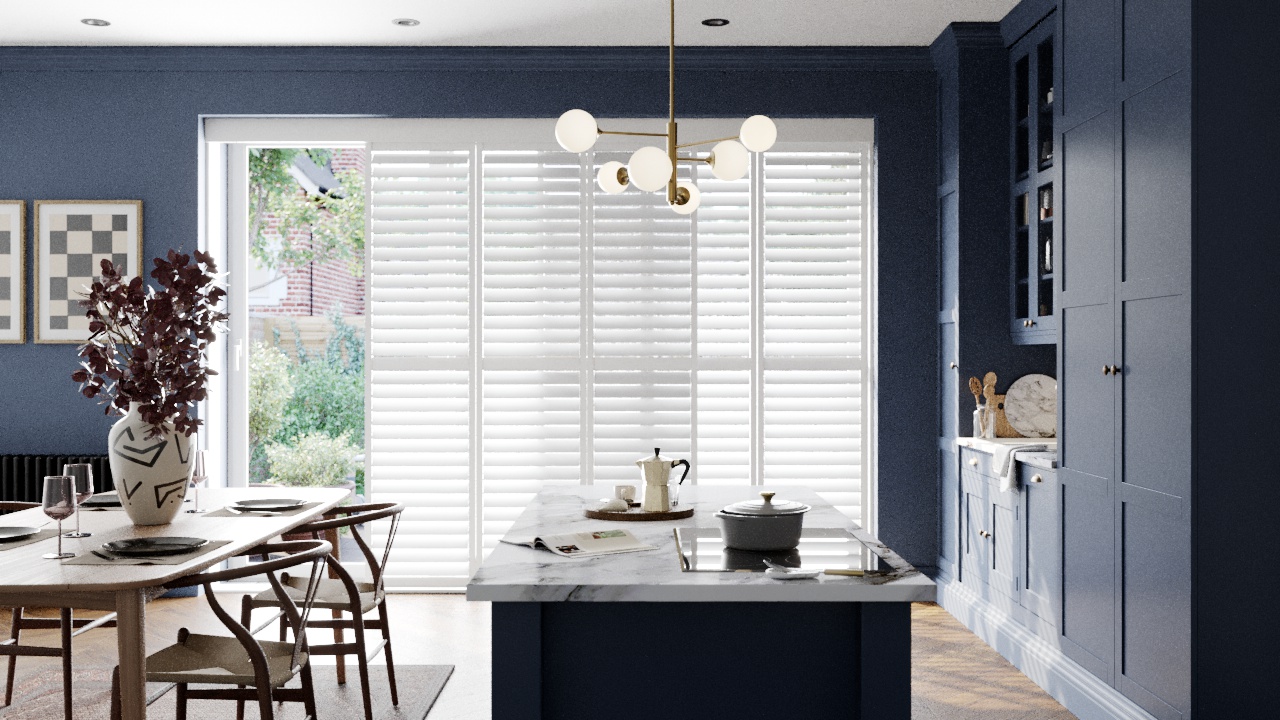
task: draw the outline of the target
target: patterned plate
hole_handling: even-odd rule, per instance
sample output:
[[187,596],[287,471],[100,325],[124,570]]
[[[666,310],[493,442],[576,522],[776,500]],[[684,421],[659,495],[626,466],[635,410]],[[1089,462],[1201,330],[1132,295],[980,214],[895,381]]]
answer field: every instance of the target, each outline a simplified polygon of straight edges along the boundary
[[1023,436],[1031,438],[1041,438],[1054,437],[1056,433],[1056,379],[1045,375],[1031,374],[1018,379],[1008,389],[1004,403],[1004,411],[1008,423]]
[[20,540],[34,535],[41,530],[35,527],[0,527],[0,542],[6,542]]
[[118,540],[104,543],[101,548],[113,553],[124,556],[140,557],[176,555],[191,552],[209,543],[207,539],[187,537],[153,537]]

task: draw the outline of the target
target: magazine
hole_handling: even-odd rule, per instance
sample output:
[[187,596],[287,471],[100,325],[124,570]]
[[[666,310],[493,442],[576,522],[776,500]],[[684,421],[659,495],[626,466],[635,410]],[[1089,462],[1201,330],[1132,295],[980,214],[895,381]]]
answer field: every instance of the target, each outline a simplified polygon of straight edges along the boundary
[[544,548],[555,554],[566,557],[587,557],[657,549],[656,546],[643,544],[627,530],[619,529],[606,530],[558,535],[549,535],[527,539],[501,539],[505,543],[534,548]]

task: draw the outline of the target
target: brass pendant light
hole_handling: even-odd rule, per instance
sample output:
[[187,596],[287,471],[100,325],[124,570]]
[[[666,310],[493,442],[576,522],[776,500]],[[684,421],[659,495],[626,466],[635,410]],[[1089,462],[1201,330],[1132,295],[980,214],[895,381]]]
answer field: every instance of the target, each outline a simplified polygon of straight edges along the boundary
[[[735,181],[745,176],[749,163],[749,152],[764,152],[774,145],[777,134],[774,122],[764,115],[755,115],[743,122],[738,135],[683,144],[678,143],[674,106],[675,84],[675,0],[670,0],[669,83],[669,114],[665,133],[611,131],[600,128],[592,114],[578,108],[566,112],[556,121],[555,134],[560,146],[571,152],[581,153],[592,149],[600,135],[621,135],[666,138],[666,147],[646,146],[634,152],[626,165],[616,161],[605,163],[600,167],[597,177],[600,188],[609,193],[620,193],[632,185],[646,192],[659,191],[665,187],[668,205],[678,214],[692,214],[700,204],[700,193],[695,185],[678,184],[676,169],[678,162],[708,163],[717,178]],[[680,149],[715,144],[706,157],[679,154]]]

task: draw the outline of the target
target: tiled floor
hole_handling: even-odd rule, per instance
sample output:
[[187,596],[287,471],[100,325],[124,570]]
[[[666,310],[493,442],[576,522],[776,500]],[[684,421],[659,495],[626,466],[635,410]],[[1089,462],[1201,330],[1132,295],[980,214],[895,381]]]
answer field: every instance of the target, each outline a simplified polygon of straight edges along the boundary
[[[918,603],[913,610],[913,720],[1069,720],[1074,717],[938,606]],[[390,603],[396,664],[453,664],[457,668],[429,716],[429,720],[488,720],[490,707],[489,642],[489,604],[469,603],[457,595],[391,595]],[[214,630],[220,627],[203,600],[158,600],[148,607],[148,647],[157,648],[173,643],[177,628]],[[111,630],[93,632],[76,639],[76,668],[93,662],[110,668],[115,663],[115,637]],[[20,659],[19,673],[57,672],[57,659]],[[30,633],[41,644],[56,644],[56,632]],[[8,612],[0,613],[0,634],[8,637]]]

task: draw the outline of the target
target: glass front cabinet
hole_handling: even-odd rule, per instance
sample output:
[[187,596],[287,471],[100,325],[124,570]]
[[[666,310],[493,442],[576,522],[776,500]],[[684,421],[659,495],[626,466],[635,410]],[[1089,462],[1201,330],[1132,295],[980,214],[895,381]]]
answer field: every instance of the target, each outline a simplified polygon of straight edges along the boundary
[[1053,176],[1054,154],[1053,111],[1054,43],[1052,22],[1043,22],[1013,45],[1010,56],[1012,113],[1011,192],[1012,236],[1010,279],[1010,331],[1016,344],[1052,344],[1056,342],[1054,314],[1054,267],[1057,260],[1053,229],[1055,198]]

